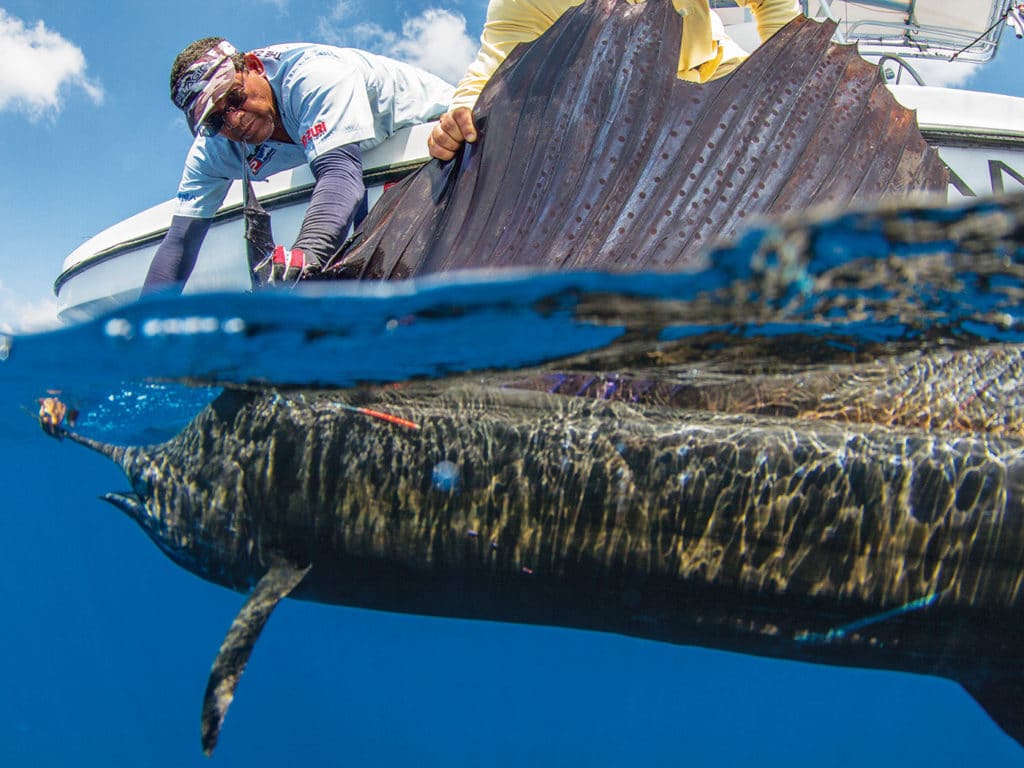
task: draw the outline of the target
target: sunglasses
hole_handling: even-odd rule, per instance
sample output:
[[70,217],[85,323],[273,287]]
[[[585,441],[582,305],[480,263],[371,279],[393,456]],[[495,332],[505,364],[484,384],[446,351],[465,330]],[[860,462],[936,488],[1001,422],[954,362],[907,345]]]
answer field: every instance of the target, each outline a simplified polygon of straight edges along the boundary
[[246,91],[241,85],[236,85],[229,90],[223,98],[224,105],[222,109],[209,115],[202,123],[200,127],[203,135],[208,137],[218,135],[223,128],[227,114],[241,110],[248,98]]

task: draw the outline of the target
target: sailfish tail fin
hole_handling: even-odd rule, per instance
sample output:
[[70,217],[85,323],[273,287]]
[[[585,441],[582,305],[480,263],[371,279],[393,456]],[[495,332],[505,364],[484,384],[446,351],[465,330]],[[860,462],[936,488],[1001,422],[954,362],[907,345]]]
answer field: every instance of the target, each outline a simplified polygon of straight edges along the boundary
[[1013,675],[992,675],[970,682],[960,681],[962,685],[1000,728],[1008,735],[1024,747],[1024,669],[1020,673]]

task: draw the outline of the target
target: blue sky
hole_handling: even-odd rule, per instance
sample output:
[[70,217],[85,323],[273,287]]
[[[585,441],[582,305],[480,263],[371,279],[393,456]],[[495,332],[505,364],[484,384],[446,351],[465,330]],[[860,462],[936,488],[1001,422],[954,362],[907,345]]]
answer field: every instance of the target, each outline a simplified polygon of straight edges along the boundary
[[[168,99],[168,71],[176,52],[196,38],[220,33],[241,48],[298,40],[350,45],[408,60],[455,81],[474,52],[487,5],[483,0],[400,0],[391,4],[361,0],[249,0],[229,3],[218,0],[179,0],[168,2],[0,0],[0,47],[6,57],[0,72],[0,164],[4,171],[0,191],[4,241],[0,279],[0,329],[30,329],[53,320],[55,303],[51,288],[66,255],[91,236],[131,214],[173,197],[190,138],[183,120]],[[1024,96],[1024,43],[1007,32],[996,60],[980,69],[957,68],[961,86]]]

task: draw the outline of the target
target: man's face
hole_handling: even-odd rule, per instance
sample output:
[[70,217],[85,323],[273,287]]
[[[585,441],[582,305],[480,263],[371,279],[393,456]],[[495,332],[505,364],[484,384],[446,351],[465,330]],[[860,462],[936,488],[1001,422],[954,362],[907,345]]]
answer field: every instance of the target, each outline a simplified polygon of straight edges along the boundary
[[278,116],[272,90],[259,65],[257,72],[248,66],[246,71],[235,73],[235,84],[228,93],[218,101],[212,116],[224,120],[219,134],[231,140],[257,146],[269,139],[274,131]]

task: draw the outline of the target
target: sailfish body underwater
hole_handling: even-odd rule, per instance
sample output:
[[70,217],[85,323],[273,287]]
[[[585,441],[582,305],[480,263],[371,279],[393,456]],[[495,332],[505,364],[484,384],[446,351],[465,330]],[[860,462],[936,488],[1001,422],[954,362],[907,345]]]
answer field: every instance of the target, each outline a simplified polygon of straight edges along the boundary
[[[133,490],[104,497],[132,517],[171,559],[205,579],[249,594],[213,665],[203,707],[202,744],[209,754],[252,648],[275,605],[285,597],[400,612],[572,627],[803,661],[910,671],[957,679],[1010,735],[1024,745],[1024,431],[1021,348],[998,344],[990,349],[928,355],[884,371],[900,405],[880,419],[875,390],[855,391],[828,378],[774,386],[794,407],[771,414],[736,407],[728,389],[715,394],[723,413],[708,402],[675,403],[640,396],[621,402],[506,386],[419,384],[376,392],[227,390],[175,438],[156,447],[113,447],[61,428],[59,434],[101,452],[122,466]],[[667,2],[650,2],[651,9],[605,0],[576,9],[499,72],[481,98],[485,110],[509,93],[524,98],[522,131],[495,119],[457,169],[430,165],[379,203],[353,247],[326,273],[349,278],[388,278],[494,263],[601,268],[676,268],[703,257],[698,235],[738,227],[745,211],[770,211],[910,189],[945,190],[945,170],[900,107],[876,93],[878,74],[807,21],[780,31],[781,40],[813,39],[813,50],[764,47],[693,111],[702,185],[713,184],[721,196],[692,190],[693,236],[673,241],[660,229],[673,182],[648,163],[619,165],[613,183],[569,184],[575,198],[554,202],[565,231],[545,238],[522,229],[545,224],[529,186],[504,186],[513,199],[488,197],[494,167],[512,167],[543,178],[587,167],[568,147],[559,162],[508,157],[509,141],[545,147],[561,129],[539,118],[550,106],[515,80],[516,73],[569,70],[550,55],[551,36],[573,33],[576,59],[601,48],[602,35],[640,28],[615,45],[635,59],[651,46],[653,26],[680,23]],[[704,145],[721,128],[702,118],[738,98],[771,67],[789,71],[814,50],[836,120],[815,94],[785,115],[763,113],[761,142],[779,141],[778,163],[744,163]],[[983,210],[985,232],[999,225],[983,250],[999,263],[1022,263],[1023,202]],[[930,260],[951,253],[975,259],[959,214],[918,216],[910,236],[931,232]],[[846,131],[848,173],[822,160],[836,132]],[[603,205],[622,204],[603,220],[592,219],[589,187],[608,189]],[[673,130],[635,140],[659,164]],[[657,89],[651,98],[660,105],[698,94],[670,78],[671,99]],[[939,417],[949,402],[983,390],[970,409]],[[678,47],[666,43],[654,58],[671,74]],[[618,116],[644,114],[632,99],[615,106]],[[844,421],[827,414],[842,397]],[[563,251],[539,254],[535,242]]]
[[[431,388],[425,385],[360,399],[339,391],[225,392],[169,443],[147,448],[107,446],[68,432],[69,436],[120,463],[134,490],[105,497],[131,516],[173,561],[210,581],[251,594],[229,633],[211,673],[203,714],[203,746],[210,750],[247,658],[271,610],[283,596],[397,612],[564,626],[813,662],[894,669],[950,677],[962,683],[1013,737],[1024,738],[1020,661],[1024,598],[1024,444],[1019,431],[1008,436],[719,413],[502,388]],[[1018,349],[1000,353],[999,378],[965,383],[1007,386],[1018,401],[1024,354]],[[937,377],[981,369],[981,356],[932,366]],[[388,414],[397,425],[360,414],[367,409]]]

